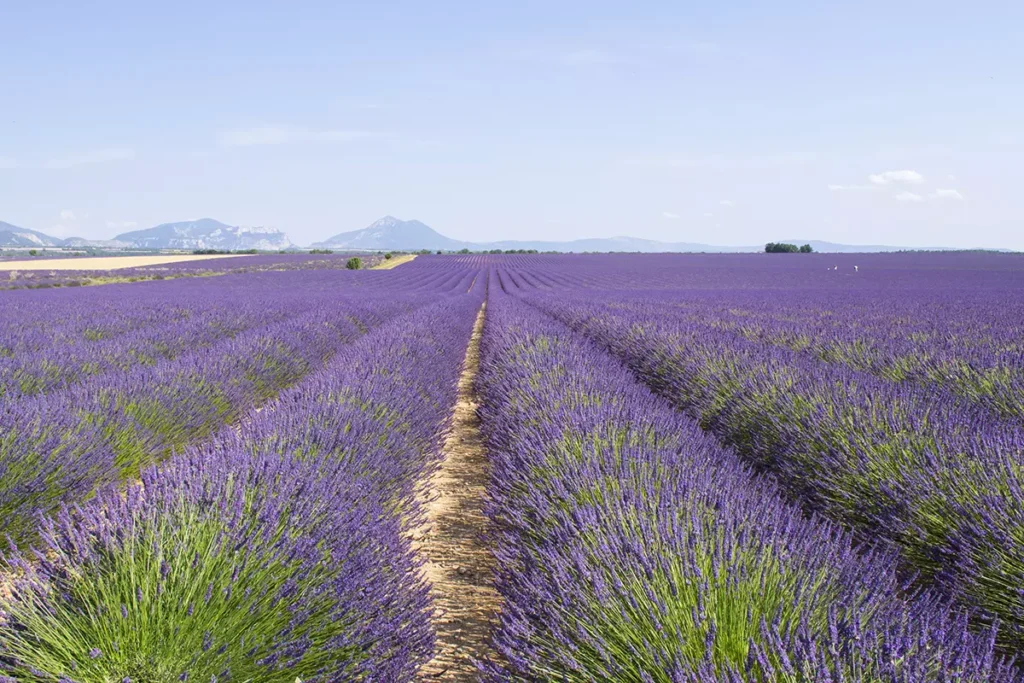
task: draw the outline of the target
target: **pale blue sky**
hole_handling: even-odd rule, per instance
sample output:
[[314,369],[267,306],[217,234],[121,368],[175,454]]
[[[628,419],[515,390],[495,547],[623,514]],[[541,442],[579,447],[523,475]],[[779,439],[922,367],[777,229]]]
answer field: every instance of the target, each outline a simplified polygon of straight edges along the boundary
[[1008,1],[712,2],[293,2],[0,2],[0,220],[65,236],[107,237],[128,227],[209,216],[234,224],[274,225],[301,244],[364,225],[385,214],[421,219],[451,237],[474,240],[628,235],[666,240],[748,245],[794,236],[857,243],[1024,248],[1024,3]]

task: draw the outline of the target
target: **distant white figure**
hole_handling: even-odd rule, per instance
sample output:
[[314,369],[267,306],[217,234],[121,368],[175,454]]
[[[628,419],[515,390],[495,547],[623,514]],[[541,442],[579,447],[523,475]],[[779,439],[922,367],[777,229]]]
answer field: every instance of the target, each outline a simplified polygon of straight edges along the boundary
[[859,266],[856,265],[854,266],[855,272],[859,272]]

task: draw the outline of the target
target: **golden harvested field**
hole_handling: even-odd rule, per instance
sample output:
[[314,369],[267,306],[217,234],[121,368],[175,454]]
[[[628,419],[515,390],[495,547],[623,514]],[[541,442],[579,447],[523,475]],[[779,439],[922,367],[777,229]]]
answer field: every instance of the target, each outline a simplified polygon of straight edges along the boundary
[[416,258],[416,254],[406,254],[402,255],[397,255],[390,259],[382,261],[381,263],[373,267],[373,269],[392,269],[403,264],[411,261]]
[[0,271],[30,271],[34,270],[49,271],[74,270],[111,270],[212,259],[235,258],[241,254],[226,255],[189,255],[118,256],[106,257],[18,260],[14,261],[0,261]]

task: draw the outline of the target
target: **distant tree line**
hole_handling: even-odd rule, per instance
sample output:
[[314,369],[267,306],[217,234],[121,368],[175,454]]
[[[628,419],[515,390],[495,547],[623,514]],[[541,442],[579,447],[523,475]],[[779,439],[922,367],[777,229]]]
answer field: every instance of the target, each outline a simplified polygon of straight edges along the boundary
[[207,249],[197,249],[192,252],[195,255],[220,255],[243,254],[250,255],[259,253],[257,249],[239,250],[229,250]]
[[770,243],[766,243],[765,250],[766,253],[813,253],[813,248],[808,244],[798,246],[794,244],[784,243]]

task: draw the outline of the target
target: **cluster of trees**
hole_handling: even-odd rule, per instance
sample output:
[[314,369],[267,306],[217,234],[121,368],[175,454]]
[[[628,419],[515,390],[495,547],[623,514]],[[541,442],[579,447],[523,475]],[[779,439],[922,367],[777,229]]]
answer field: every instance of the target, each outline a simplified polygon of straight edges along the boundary
[[[540,253],[535,249],[509,249],[507,250],[495,249],[480,252],[480,253],[493,254],[535,254]],[[464,249],[459,253],[470,253],[469,249]]]
[[766,244],[765,251],[767,253],[813,253],[813,248],[808,244],[798,246],[794,244],[784,243],[770,243],[772,242]]
[[312,249],[308,252],[311,254],[334,254],[333,250],[329,249]]
[[195,255],[220,255],[243,254],[251,255],[259,253],[257,249],[236,250],[201,249],[197,249],[192,252]]

